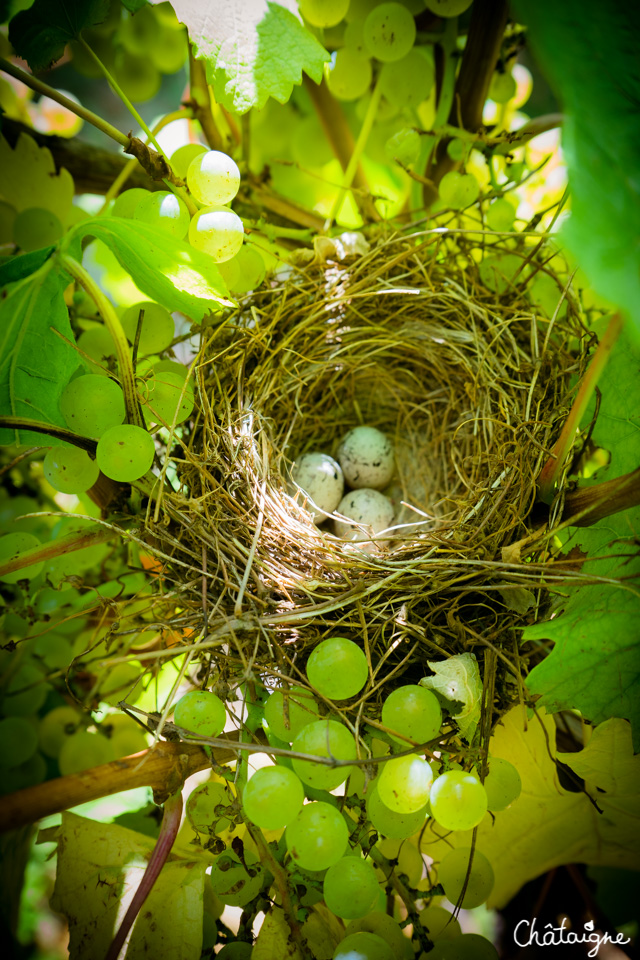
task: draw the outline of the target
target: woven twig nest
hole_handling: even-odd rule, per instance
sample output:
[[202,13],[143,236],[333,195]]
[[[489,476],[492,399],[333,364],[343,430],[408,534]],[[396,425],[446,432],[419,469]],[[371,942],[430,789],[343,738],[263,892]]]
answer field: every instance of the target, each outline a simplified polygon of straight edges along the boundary
[[[380,699],[388,684],[414,682],[425,673],[424,661],[491,645],[516,658],[513,629],[525,621],[509,598],[525,587],[541,586],[537,564],[504,564],[501,549],[527,536],[535,497],[535,480],[553,442],[558,420],[571,404],[570,381],[581,365],[567,345],[580,329],[579,310],[561,279],[557,281],[534,244],[513,238],[489,250],[478,235],[430,233],[385,238],[365,255],[307,265],[248,299],[219,326],[205,331],[196,374],[203,408],[194,432],[174,452],[181,491],[164,499],[173,521],[150,525],[162,553],[178,562],[165,568],[166,580],[180,586],[181,626],[190,626],[225,686],[255,677],[304,679],[304,664],[314,645],[331,634],[352,638],[366,649],[375,677],[358,702]],[[369,553],[335,537],[330,521],[318,526],[291,484],[291,464],[306,451],[334,454],[345,432],[361,423],[380,428],[395,445],[397,473],[389,491],[396,507],[395,527]],[[562,322],[540,312],[528,296],[528,283],[543,270],[565,306]],[[481,267],[483,259],[504,249],[511,255],[511,280]],[[507,707],[511,693],[498,691],[497,711]]]

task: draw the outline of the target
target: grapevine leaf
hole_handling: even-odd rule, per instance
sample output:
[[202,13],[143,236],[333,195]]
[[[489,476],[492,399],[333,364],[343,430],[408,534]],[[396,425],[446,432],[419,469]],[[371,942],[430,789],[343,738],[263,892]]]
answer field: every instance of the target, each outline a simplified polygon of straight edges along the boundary
[[[586,794],[566,791],[559,784],[555,764],[555,723],[543,710],[526,722],[522,707],[515,707],[501,720],[489,744],[490,756],[507,759],[517,767],[522,781],[522,794],[505,810],[485,817],[478,828],[477,849],[488,857],[495,872],[495,886],[486,906],[500,909],[529,881],[558,866],[573,862],[636,869],[640,852],[640,813],[637,802],[640,785],[640,757],[633,755],[629,723],[614,718],[595,728],[589,744],[582,752],[557,755],[561,760],[587,781],[585,788],[601,809],[600,814]],[[438,861],[453,846],[470,847],[473,831],[452,833],[444,841],[427,827],[421,842],[421,851]]]
[[39,207],[50,211],[56,215],[64,225],[72,209],[74,186],[73,179],[67,170],[63,168],[57,173],[51,152],[47,148],[38,146],[35,139],[21,132],[13,150],[4,137],[0,137],[0,168],[3,172],[3,179],[0,185],[0,197],[15,208],[19,212],[30,207]]
[[[58,866],[55,887],[51,902],[53,908],[67,917],[70,931],[70,956],[77,960],[95,960],[96,955],[104,955],[122,916],[139,884],[154,845],[153,839],[115,824],[95,822],[71,813],[64,813],[58,837]],[[177,860],[166,864],[146,901],[133,929],[126,955],[127,960],[140,960],[144,957],[171,957],[177,960],[199,960],[202,946],[203,895],[206,864]]]
[[196,57],[205,61],[208,82],[212,85],[217,101],[228,109],[242,115],[254,106],[261,110],[269,96],[284,104],[289,98],[294,84],[301,84],[303,70],[318,84],[322,78],[323,66],[330,55],[303,25],[298,16],[296,0],[246,0],[240,5],[223,0],[213,0],[205,5],[198,0],[174,0],[173,6],[180,21],[186,24]]
[[[47,261],[38,273],[28,277],[5,289],[0,300],[0,412],[4,415],[20,416],[62,426],[66,425],[58,410],[59,398],[69,379],[78,366],[78,356],[72,345],[74,339],[64,298],[64,291],[69,282],[67,275],[55,269],[51,261]],[[0,443],[26,442],[50,444],[50,439],[35,433],[24,434],[24,441],[19,434],[7,429],[0,429]],[[70,342],[66,342],[53,331],[59,332]]]
[[297,945],[291,940],[291,931],[281,911],[273,910],[266,915],[251,954],[252,960],[303,960]]
[[344,936],[344,928],[336,916],[329,911],[323,903],[317,903],[312,907],[308,918],[302,926],[302,935],[306,941],[307,945],[315,960],[331,960],[335,953],[337,945]]
[[122,5],[131,13],[135,13],[143,7],[148,5],[148,0],[122,0]]
[[447,701],[455,701],[462,704],[464,708],[451,716],[457,722],[462,736],[471,742],[481,715],[480,705],[482,693],[482,683],[475,654],[464,653],[439,662],[427,662],[436,675],[420,680],[420,684],[432,690]]
[[109,12],[110,0],[36,0],[31,7],[18,13],[11,21],[9,27],[9,39],[18,56],[27,61],[32,71],[36,72],[48,68],[63,56],[66,45],[71,41],[77,39],[84,28],[96,25],[105,20]]
[[640,125],[637,121],[640,102],[640,67],[635,40],[640,33],[640,6],[636,3],[603,4],[598,0],[567,0],[559,5],[552,0],[517,0],[516,8],[523,22],[528,25],[531,43],[564,108],[563,150],[568,166],[571,191],[571,213],[563,232],[568,247],[574,252],[597,292],[628,311],[636,328],[640,330],[640,274],[637,268],[640,249]]
[[51,255],[56,248],[53,246],[44,248],[25,254],[8,258],[0,266],[0,288],[23,279],[29,276],[38,270]]
[[68,235],[68,244],[76,244],[81,238],[90,237],[103,241],[130,275],[137,287],[148,296],[172,311],[179,311],[197,321],[221,305],[231,304],[225,284],[216,265],[208,255],[147,224],[122,218],[112,217],[83,220]]

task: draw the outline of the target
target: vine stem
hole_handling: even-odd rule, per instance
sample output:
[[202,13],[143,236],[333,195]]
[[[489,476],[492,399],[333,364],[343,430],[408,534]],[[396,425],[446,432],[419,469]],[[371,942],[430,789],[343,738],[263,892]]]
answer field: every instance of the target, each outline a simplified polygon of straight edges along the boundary
[[107,952],[105,960],[117,960],[127,937],[141,908],[151,891],[170,853],[176,838],[180,825],[183,807],[183,802],[180,788],[165,802],[162,822],[158,838],[146,869],[118,930]]
[[85,268],[77,261],[67,254],[62,254],[61,259],[63,268],[69,273],[76,282],[80,284],[94,302],[108,329],[114,341],[118,360],[121,384],[123,390],[127,415],[127,422],[146,429],[136,398],[135,376],[129,351],[129,345],[121,324],[113,306],[101,289]]
[[31,89],[57,102],[76,115],[94,126],[125,148],[129,146],[130,138],[96,114],[62,94],[57,90],[3,58],[0,58],[0,69],[26,85]]
[[77,532],[60,537],[48,543],[26,550],[17,557],[13,557],[8,561],[0,563],[0,578],[11,572],[26,568],[37,563],[47,561],[55,557],[102,543],[114,539],[114,531],[101,527]]

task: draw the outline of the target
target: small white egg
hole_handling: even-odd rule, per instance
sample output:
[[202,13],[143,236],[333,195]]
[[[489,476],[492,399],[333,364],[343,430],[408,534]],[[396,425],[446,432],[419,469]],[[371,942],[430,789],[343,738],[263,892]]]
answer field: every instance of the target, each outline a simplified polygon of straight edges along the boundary
[[343,497],[338,506],[336,512],[350,519],[354,523],[338,520],[334,521],[335,534],[342,539],[356,542],[370,540],[388,528],[393,523],[394,511],[391,501],[379,491],[368,488],[363,488],[349,492]]
[[302,492],[306,501],[305,506],[312,514],[315,523],[319,523],[326,519],[337,507],[343,495],[344,489],[344,480],[342,471],[339,464],[331,457],[326,454],[311,452],[303,455],[294,463],[291,476],[296,489]]
[[360,426],[349,431],[340,444],[337,455],[347,484],[356,489],[366,488],[383,489],[390,481],[395,471],[394,451],[389,439],[380,431],[372,427]]

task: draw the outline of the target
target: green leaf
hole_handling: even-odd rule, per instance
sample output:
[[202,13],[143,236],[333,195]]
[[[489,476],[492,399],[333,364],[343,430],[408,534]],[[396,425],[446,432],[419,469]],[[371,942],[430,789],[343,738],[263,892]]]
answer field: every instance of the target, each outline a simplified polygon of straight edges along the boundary
[[428,662],[428,666],[435,672],[436,676],[421,679],[419,684],[432,690],[446,700],[464,704],[464,708],[451,716],[457,722],[462,736],[470,742],[475,732],[481,713],[482,683],[475,654],[463,653],[442,661]]
[[290,929],[281,911],[276,908],[266,915],[251,955],[252,960],[302,960],[301,954],[296,944],[292,940]]
[[533,48],[564,109],[563,151],[568,165],[571,194],[571,215],[563,231],[565,242],[575,254],[595,289],[604,297],[627,310],[640,332],[640,163],[640,125],[637,120],[640,103],[640,60],[637,49],[637,38],[640,34],[640,3],[603,3],[599,0],[566,0],[559,4],[551,0],[516,0],[516,9],[522,21],[528,25]]
[[27,61],[32,71],[36,72],[48,68],[63,56],[66,45],[71,41],[77,39],[84,28],[94,26],[105,20],[109,12],[110,0],[36,0],[30,8],[19,13],[11,20],[9,27],[9,39],[18,56]]
[[232,305],[226,286],[215,263],[210,256],[147,224],[116,217],[98,217],[82,221],[68,235],[68,243],[73,244],[84,237],[92,237],[103,241],[130,275],[139,289],[171,311],[178,311],[198,322],[221,305]]
[[[154,845],[154,840],[114,824],[97,822],[64,812],[58,838],[58,867],[51,907],[68,918],[70,933],[70,956],[75,960],[91,960],[105,955],[119,922],[139,883]],[[202,946],[203,898],[206,863],[177,860],[165,865],[135,923],[126,954],[127,960],[139,960],[150,957],[170,957],[174,960],[199,960]]]
[[134,13],[143,7],[148,5],[149,0],[122,0],[122,4],[130,13]]
[[174,0],[173,6],[180,21],[186,24],[196,57],[205,61],[208,82],[212,85],[217,101],[231,111],[242,114],[254,107],[261,109],[270,96],[284,104],[291,95],[293,85],[301,83],[303,70],[318,84],[322,78],[323,65],[329,58],[329,54],[304,26],[299,18],[297,0],[243,0],[241,10],[228,0],[211,0],[206,5],[194,0]]
[[[0,414],[21,416],[66,427],[58,409],[59,398],[72,374],[78,366],[78,355],[72,345],[74,339],[63,294],[70,278],[47,261],[38,272],[5,289],[0,304]],[[7,429],[0,429],[0,443],[22,442],[51,444],[51,440],[41,434],[29,433],[19,434]],[[71,343],[66,343],[54,331],[61,333]]]
[[10,257],[0,265],[0,288],[29,276],[38,270],[51,255],[56,248],[52,246],[34,251],[30,253]]

